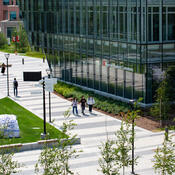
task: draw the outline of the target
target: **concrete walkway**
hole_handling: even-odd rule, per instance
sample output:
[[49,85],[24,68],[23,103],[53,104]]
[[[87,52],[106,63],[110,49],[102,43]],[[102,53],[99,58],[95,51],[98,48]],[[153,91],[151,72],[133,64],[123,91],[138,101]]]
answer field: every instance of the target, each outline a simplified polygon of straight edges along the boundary
[[[72,115],[70,117],[77,125],[74,131],[81,139],[81,145],[76,145],[75,148],[83,150],[83,151],[77,159],[71,161],[71,166],[73,170],[81,175],[101,175],[101,172],[97,171],[99,168],[98,164],[98,160],[100,156],[100,152],[98,148],[106,139],[106,133],[108,132],[109,139],[113,137],[115,132],[120,126],[120,121],[111,117],[95,111],[90,115],[86,109],[85,113],[88,115],[84,116],[83,117],[80,113],[80,117]],[[35,114],[42,118],[43,114],[42,101],[42,89],[34,86],[38,82],[23,82],[23,71],[42,71],[42,76],[46,76],[46,70],[48,67],[47,63],[43,63],[41,59],[20,56],[11,54],[9,60],[9,64],[12,64],[12,66],[9,70],[10,78],[10,98],[12,99]],[[162,143],[163,137],[163,133],[153,133],[142,128],[136,127],[136,155],[140,157],[138,166],[135,167],[135,173],[142,175],[153,175],[154,173],[152,168],[153,164],[152,162],[154,153],[154,149]],[[15,159],[21,162],[25,165],[19,175],[34,175],[34,166],[38,158],[40,150],[36,150],[34,151],[30,151],[22,152],[15,154]],[[51,95],[52,107],[52,119],[54,119],[54,124],[58,127],[60,127],[64,119],[63,114],[64,111],[71,107],[71,103],[68,101],[57,96],[53,94]],[[0,75],[0,98],[5,97],[7,93],[6,90],[6,75]],[[19,83],[19,97],[13,97],[13,87],[12,83],[15,76]],[[0,62],[6,62],[4,55],[5,54],[0,52]],[[48,93],[46,92],[47,121],[48,121]],[[126,170],[128,175],[130,171],[131,173],[131,168]],[[22,58],[24,58],[24,66],[22,63]],[[80,106],[79,109],[80,112]]]

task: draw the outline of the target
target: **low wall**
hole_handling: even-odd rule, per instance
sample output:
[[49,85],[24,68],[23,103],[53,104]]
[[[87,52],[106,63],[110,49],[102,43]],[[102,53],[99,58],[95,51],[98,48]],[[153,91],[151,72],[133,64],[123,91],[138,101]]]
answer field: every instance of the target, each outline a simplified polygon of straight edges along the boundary
[[[0,150],[3,149],[9,151],[9,150],[13,150],[15,152],[19,152],[32,150],[43,149],[45,145],[46,145],[51,148],[52,147],[56,146],[54,147],[56,147],[58,143],[58,140],[56,139],[52,139],[48,140],[41,140],[36,142],[28,143],[21,144],[21,143],[16,144],[4,145],[0,146]],[[73,145],[81,144],[81,142],[80,138],[76,138],[78,139],[74,139],[76,140],[72,142],[74,142]],[[64,141],[64,140],[65,139],[61,140]]]

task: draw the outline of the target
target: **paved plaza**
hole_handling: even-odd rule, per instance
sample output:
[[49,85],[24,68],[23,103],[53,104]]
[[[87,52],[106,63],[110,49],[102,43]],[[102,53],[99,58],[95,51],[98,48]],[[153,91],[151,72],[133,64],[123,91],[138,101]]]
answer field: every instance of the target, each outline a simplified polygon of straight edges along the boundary
[[[79,117],[71,114],[70,118],[74,120],[77,125],[73,132],[77,134],[81,139],[81,144],[73,147],[83,150],[83,151],[77,159],[71,161],[71,166],[73,170],[81,175],[101,175],[101,172],[97,171],[99,168],[98,164],[98,160],[100,156],[100,152],[98,148],[106,139],[106,133],[108,132],[109,139],[110,138],[114,137],[115,131],[119,129],[120,125],[120,121],[111,117],[96,111],[91,114],[90,115],[86,108],[85,116],[80,115]],[[42,71],[42,76],[47,76],[46,70],[48,67],[47,62],[43,63],[42,59],[33,58],[10,54],[9,63],[13,66],[9,68],[10,86],[10,98],[24,107],[31,111],[35,114],[42,118],[43,114],[42,97],[42,88],[37,87],[34,85],[39,83],[37,82],[23,82],[23,71]],[[135,168],[135,172],[140,175],[154,175],[153,165],[152,161],[155,149],[162,143],[163,139],[163,132],[154,133],[138,127],[136,127],[136,144],[135,142],[136,149],[135,151],[137,156],[139,156],[139,163]],[[19,175],[34,175],[34,166],[37,160],[41,150],[35,150],[33,151],[29,151],[17,153],[15,155],[15,159],[24,164]],[[66,110],[71,107],[71,102],[61,98],[51,93],[52,115],[52,119],[54,119],[54,125],[59,128],[64,120],[63,113]],[[6,78],[6,74],[4,75],[0,74],[0,98],[5,97],[7,93]],[[16,76],[19,86],[19,92],[18,97],[14,97],[13,92],[13,80]],[[4,53],[0,52],[0,62],[6,63],[6,60],[4,56]],[[46,104],[47,122],[48,120],[48,94],[46,91]],[[126,170],[129,175],[131,171],[131,168]],[[24,58],[24,64],[22,64],[22,58]],[[80,112],[80,105],[78,108]]]

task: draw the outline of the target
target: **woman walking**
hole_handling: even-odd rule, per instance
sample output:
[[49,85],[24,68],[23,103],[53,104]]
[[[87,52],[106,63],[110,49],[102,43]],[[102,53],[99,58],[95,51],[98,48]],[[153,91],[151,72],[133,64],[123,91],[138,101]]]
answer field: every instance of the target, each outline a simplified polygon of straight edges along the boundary
[[92,108],[95,103],[95,101],[93,97],[91,96],[89,96],[87,100],[87,103],[89,107],[89,112],[91,113],[92,112]]
[[77,99],[75,98],[73,98],[72,105],[72,111],[75,116],[75,111],[77,116],[78,114],[77,103]]
[[83,95],[81,99],[82,100],[80,100],[82,112],[83,115],[85,115],[84,110],[85,110],[86,100]]
[[1,65],[2,69],[1,67],[1,72],[4,76],[5,70],[5,64],[4,63]]

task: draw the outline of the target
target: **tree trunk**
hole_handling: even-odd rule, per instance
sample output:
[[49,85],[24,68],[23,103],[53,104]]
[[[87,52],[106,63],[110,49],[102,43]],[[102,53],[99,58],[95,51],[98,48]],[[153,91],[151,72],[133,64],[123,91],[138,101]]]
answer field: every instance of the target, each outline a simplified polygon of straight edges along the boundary
[[162,112],[162,99],[160,99],[160,126],[162,129],[163,125]]

